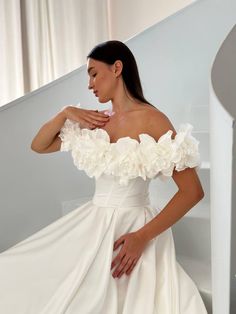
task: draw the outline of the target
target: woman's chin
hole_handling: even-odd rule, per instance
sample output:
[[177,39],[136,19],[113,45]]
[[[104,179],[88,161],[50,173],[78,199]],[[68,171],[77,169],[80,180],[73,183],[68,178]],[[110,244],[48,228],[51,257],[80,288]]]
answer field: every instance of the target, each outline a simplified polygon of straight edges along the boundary
[[99,103],[105,103],[109,102],[110,99],[106,98],[103,98],[98,96],[98,99]]

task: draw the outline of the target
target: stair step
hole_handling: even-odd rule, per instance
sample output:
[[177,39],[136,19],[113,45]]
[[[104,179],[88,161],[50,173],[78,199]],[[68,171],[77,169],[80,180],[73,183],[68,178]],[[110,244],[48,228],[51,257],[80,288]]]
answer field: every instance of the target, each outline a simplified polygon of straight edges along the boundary
[[203,169],[210,169],[210,161],[204,160],[202,162],[201,160],[200,168]]

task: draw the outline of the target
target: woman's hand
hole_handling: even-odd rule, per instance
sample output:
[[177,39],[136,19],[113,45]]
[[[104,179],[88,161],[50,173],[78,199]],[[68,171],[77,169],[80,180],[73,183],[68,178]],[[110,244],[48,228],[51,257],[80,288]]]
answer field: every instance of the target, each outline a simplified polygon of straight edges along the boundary
[[95,128],[104,126],[109,120],[110,116],[101,112],[98,112],[98,110],[90,110],[71,106],[67,106],[62,109],[64,111],[66,118],[80,123],[81,128],[86,128],[93,129]]
[[125,272],[128,276],[130,274],[143,252],[145,247],[147,243],[145,239],[141,238],[138,232],[132,232],[121,236],[118,240],[115,241],[113,250],[114,249],[115,251],[123,242],[123,245],[120,251],[117,256],[113,259],[111,266],[111,270],[116,264],[117,266],[112,275],[115,279],[116,275],[119,279]]

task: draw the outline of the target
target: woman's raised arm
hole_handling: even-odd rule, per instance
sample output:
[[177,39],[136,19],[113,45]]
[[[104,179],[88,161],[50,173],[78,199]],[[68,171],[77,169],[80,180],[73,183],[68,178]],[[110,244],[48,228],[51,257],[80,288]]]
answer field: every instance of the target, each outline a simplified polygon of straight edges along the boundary
[[70,119],[80,123],[81,128],[85,127],[90,128],[98,127],[105,125],[105,123],[109,121],[109,115],[105,114],[101,112],[96,112],[96,110],[89,110],[71,106],[66,106],[51,119],[42,126],[34,138],[31,144],[31,149],[38,153],[49,153],[59,151],[61,146],[61,140],[58,136],[62,127],[67,119]]

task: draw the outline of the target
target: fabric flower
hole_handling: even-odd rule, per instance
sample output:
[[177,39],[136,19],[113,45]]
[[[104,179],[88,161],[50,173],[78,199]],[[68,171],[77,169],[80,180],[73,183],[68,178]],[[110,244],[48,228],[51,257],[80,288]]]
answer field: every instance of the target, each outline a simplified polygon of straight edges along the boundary
[[78,142],[76,147],[74,147],[72,151],[72,155],[74,162],[78,169],[86,171],[89,177],[95,176],[95,178],[99,178],[101,174],[105,171],[107,163],[107,152],[110,146],[109,141],[105,141],[104,138],[99,138],[99,132],[93,132],[93,130],[86,129],[82,129],[80,134],[80,138]]
[[129,137],[124,137],[119,139],[116,143],[110,143],[110,161],[106,169],[105,173],[113,175],[123,177],[123,181],[125,177],[134,178],[138,176],[146,177],[144,172],[142,160],[141,156],[139,152],[139,142],[136,140]]
[[79,141],[80,133],[80,127],[79,123],[71,120],[67,118],[63,126],[60,131],[60,134],[58,135],[61,139],[62,141],[60,149],[60,151],[68,151],[73,150],[74,147],[76,147]]
[[176,167],[174,168],[178,171],[184,170],[185,168],[198,166],[200,161],[200,155],[198,149],[199,141],[194,138],[191,134],[193,127],[193,126],[188,123],[186,124],[182,124],[178,133],[176,134],[174,142],[175,148],[175,157],[173,158],[173,162],[174,160]]
[[140,145],[144,158],[144,162],[146,169],[147,175],[150,179],[154,177],[160,172],[167,176],[171,176],[174,166],[173,157],[175,152],[171,137],[173,131],[169,130],[159,138],[159,139],[156,143],[155,139],[150,136],[145,134],[141,135],[141,141]]

